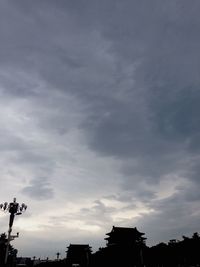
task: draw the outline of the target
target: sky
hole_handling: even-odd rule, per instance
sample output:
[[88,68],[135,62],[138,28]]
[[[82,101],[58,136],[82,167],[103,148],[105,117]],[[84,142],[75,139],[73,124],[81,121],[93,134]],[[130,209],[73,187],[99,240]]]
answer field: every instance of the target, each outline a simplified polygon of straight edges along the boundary
[[[200,169],[199,165],[200,153],[200,52],[200,0],[100,0],[0,0],[0,170],[0,202],[10,202],[15,196],[19,203],[25,202],[29,207],[24,214],[15,218],[13,233],[20,232],[20,237],[11,243],[18,249],[18,256],[31,256],[55,258],[58,250],[64,258],[66,247],[71,243],[91,244],[93,251],[106,244],[104,238],[113,226],[135,227],[146,235],[148,246],[162,241],[166,242],[173,238],[181,239],[183,235],[190,236],[195,232],[200,231]],[[9,215],[1,211],[0,216],[0,232],[7,231]]]

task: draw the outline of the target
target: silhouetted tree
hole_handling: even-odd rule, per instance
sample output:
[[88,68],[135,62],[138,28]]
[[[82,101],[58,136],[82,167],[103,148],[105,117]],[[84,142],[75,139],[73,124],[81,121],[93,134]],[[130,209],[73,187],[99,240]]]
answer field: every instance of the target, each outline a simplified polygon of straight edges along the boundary
[[157,266],[160,267],[181,267],[200,266],[200,257],[199,253],[200,243],[200,238],[198,233],[194,233],[192,237],[191,238],[184,236],[183,235],[183,240],[181,241],[174,239],[170,240],[167,244],[163,243],[157,244],[157,245],[150,248],[148,250],[146,261],[146,266],[151,267]]
[[[6,249],[7,241],[7,235],[4,233],[3,232],[0,236],[0,266],[3,267],[4,265]],[[9,249],[8,262],[8,266],[11,267],[15,266],[15,263],[17,254],[17,250],[12,247],[14,246],[9,245]]]
[[3,232],[0,236],[0,266],[3,266],[4,264],[5,257],[6,247],[6,243],[7,241],[5,232],[4,234]]

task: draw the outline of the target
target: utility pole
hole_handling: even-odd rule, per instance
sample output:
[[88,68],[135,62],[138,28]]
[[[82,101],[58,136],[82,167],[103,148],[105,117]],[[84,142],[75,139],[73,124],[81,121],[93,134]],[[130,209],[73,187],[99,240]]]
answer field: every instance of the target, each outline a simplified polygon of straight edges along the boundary
[[9,252],[9,249],[10,241],[14,240],[14,238],[19,236],[19,234],[18,232],[16,236],[13,236],[11,235],[13,223],[14,221],[15,215],[21,215],[27,208],[27,207],[23,202],[20,206],[16,201],[16,198],[15,198],[12,200],[14,201],[8,204],[6,201],[4,204],[0,204],[0,209],[1,209],[6,212],[7,210],[10,214],[9,221],[8,236],[6,248],[5,257],[5,266],[7,263],[8,256]]

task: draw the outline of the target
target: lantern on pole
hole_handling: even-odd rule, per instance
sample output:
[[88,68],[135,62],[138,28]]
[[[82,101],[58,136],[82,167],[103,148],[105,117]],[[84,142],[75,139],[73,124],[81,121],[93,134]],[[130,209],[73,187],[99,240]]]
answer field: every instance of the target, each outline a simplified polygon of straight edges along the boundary
[[[2,204],[0,204],[0,209],[1,209],[6,212],[9,212],[10,214],[9,220],[8,237],[6,248],[5,257],[5,264],[7,264],[8,255],[10,242],[11,241],[13,240],[13,236],[11,236],[12,228],[15,216],[16,215],[21,215],[27,208],[27,204],[26,206],[23,202],[20,206],[20,204],[16,202],[16,198],[14,198],[12,202],[8,204],[8,202],[6,202]],[[18,237],[18,236],[19,235],[15,236]]]

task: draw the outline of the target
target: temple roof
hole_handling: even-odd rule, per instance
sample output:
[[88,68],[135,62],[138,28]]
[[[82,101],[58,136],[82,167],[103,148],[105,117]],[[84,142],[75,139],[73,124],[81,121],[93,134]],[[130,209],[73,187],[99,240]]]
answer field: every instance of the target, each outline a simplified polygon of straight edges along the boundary
[[89,244],[70,244],[68,248],[71,247],[79,247],[82,248],[80,247],[85,248],[83,247],[87,248],[90,247]]
[[108,236],[104,239],[108,241],[107,245],[120,244],[128,244],[139,243],[137,242],[143,243],[146,239],[147,238],[143,237],[144,233],[138,231],[136,227],[135,228],[121,227],[117,227],[113,226],[112,231],[106,234]]
[[114,225],[111,231],[111,232],[105,234],[108,235],[109,235],[109,236],[113,234],[114,233],[125,234],[129,233],[133,234],[133,233],[141,236],[145,234],[146,233],[139,232],[135,226],[135,228],[121,227],[115,227]]

